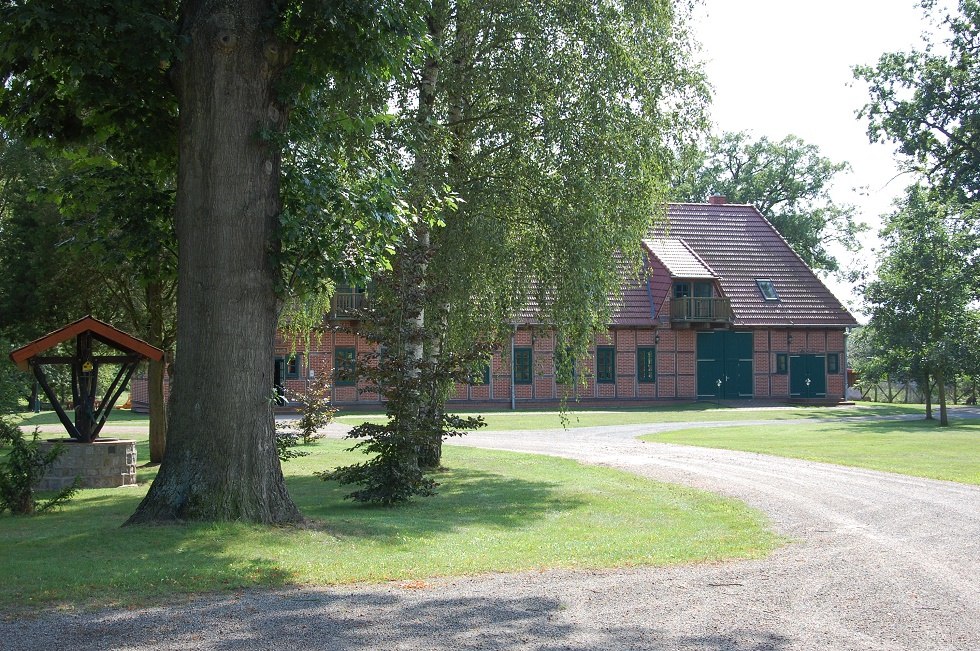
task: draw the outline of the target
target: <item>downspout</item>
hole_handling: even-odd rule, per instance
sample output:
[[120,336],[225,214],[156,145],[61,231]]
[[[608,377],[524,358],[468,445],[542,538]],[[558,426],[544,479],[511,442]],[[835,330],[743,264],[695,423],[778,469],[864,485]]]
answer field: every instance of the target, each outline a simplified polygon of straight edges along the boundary
[[843,364],[844,382],[842,401],[847,401],[848,399],[849,366],[848,361],[848,340],[851,329],[851,327],[845,327],[843,342],[844,343],[842,357]]
[[510,362],[511,368],[511,381],[510,385],[511,401],[511,409],[516,411],[516,394],[515,379],[516,375],[515,364],[515,343],[517,327],[516,321],[513,325],[511,339],[511,358]]

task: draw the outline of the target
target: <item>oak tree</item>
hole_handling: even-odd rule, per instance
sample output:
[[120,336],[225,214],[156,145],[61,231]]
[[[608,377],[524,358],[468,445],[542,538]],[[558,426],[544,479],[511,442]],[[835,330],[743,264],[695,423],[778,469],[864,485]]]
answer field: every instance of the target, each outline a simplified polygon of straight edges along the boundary
[[855,207],[835,201],[830,194],[834,180],[850,168],[847,163],[833,161],[821,155],[818,147],[792,135],[775,142],[764,136],[754,139],[744,131],[711,137],[703,150],[696,148],[686,150],[685,164],[676,178],[673,199],[681,201],[702,202],[712,195],[724,195],[730,202],[755,205],[811,268],[828,271],[840,271],[839,262],[827,248],[833,242],[852,252],[858,249],[856,237],[862,226],[855,221]]
[[281,183],[283,141],[292,111],[316,89],[384,81],[387,66],[414,40],[412,4],[378,1],[167,0],[145,3],[107,3],[85,0],[68,5],[47,0],[0,4],[0,113],[11,128],[49,139],[97,141],[110,150],[136,152],[144,165],[172,166],[176,180],[175,221],[178,245],[177,356],[166,453],[157,478],[129,523],[183,519],[230,519],[271,523],[295,521],[301,516],[286,491],[276,451],[271,406],[271,360],[278,312],[284,299],[281,289],[283,210]]

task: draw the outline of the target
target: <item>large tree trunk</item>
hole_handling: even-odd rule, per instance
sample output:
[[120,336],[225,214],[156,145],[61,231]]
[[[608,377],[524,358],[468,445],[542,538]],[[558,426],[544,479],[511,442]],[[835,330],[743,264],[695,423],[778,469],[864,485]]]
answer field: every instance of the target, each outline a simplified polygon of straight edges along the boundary
[[925,414],[926,420],[934,420],[933,413],[930,380],[930,375],[927,371],[924,375],[924,382]]
[[[166,402],[164,396],[164,380],[167,362],[166,357],[160,361],[150,361],[148,371],[149,435],[150,463],[161,463],[166,449],[167,417]],[[164,340],[163,287],[161,282],[155,281],[148,284],[146,290],[146,304],[149,317],[149,343],[166,351],[168,347]]]
[[167,429],[167,415],[166,402],[164,398],[164,378],[166,371],[166,361],[150,361],[148,371],[149,432],[149,445],[150,463],[157,464],[162,462],[166,447]]
[[940,426],[948,426],[949,424],[948,418],[945,376],[943,371],[937,371],[936,376],[936,381],[938,390],[938,394],[940,415]]
[[274,82],[281,65],[282,52],[271,33],[273,3],[269,0],[186,1],[181,31],[189,40],[175,75],[180,114],[178,190],[176,216],[179,250],[177,355],[166,451],[158,476],[128,524],[183,519],[280,523],[300,520],[300,513],[287,493],[275,445],[271,404],[273,343],[277,309],[271,256],[277,245],[276,222],[280,207],[279,187],[280,155],[275,145],[261,137],[262,130],[280,131],[285,123],[284,109],[275,102]]

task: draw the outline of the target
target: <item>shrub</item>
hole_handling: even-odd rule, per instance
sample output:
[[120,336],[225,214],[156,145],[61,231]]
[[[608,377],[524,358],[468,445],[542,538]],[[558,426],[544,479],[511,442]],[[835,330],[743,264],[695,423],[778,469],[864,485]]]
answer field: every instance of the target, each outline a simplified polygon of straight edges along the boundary
[[36,427],[29,441],[19,428],[8,421],[0,418],[0,441],[11,446],[8,455],[0,464],[0,513],[8,509],[15,514],[29,514],[42,512],[69,501],[78,490],[78,477],[72,486],[66,487],[49,500],[42,502],[35,499],[34,487],[48,469],[65,450],[63,445],[57,445],[43,453],[39,445],[39,431]]
[[323,377],[311,381],[305,391],[301,392],[291,391],[287,393],[289,399],[299,405],[300,418],[292,422],[292,426],[297,428],[305,446],[311,444],[325,436],[320,430],[332,421],[337,409],[332,406],[329,399],[330,385]]
[[294,458],[309,456],[309,452],[295,450],[289,449],[298,445],[300,437],[298,433],[287,429],[292,423],[291,421],[281,423],[277,422],[276,427],[276,445],[279,458],[284,462]]

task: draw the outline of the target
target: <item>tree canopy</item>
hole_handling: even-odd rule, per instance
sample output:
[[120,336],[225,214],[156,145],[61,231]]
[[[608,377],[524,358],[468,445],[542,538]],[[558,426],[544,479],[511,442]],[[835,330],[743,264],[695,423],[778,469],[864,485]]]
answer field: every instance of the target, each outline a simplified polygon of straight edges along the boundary
[[[237,519],[282,523],[300,517],[285,491],[273,441],[270,401],[272,348],[278,310],[296,292],[321,286],[325,256],[334,264],[326,273],[359,261],[377,262],[379,228],[400,221],[373,179],[386,177],[382,160],[362,174],[350,161],[365,161],[354,148],[315,169],[313,148],[291,147],[283,165],[283,151],[310,133],[306,116],[327,103],[335,133],[344,110],[372,98],[363,88],[384,88],[411,48],[421,47],[419,6],[411,2],[298,0],[292,1],[104,3],[86,0],[70,5],[42,0],[0,3],[0,109],[5,129],[59,148],[80,145],[96,149],[112,164],[132,163],[131,170],[173,182],[177,190],[164,214],[172,211],[178,243],[177,359],[167,452],[160,473],[133,521],[189,519]],[[314,216],[334,229],[302,229]],[[367,233],[365,247],[351,246],[351,233]],[[355,211],[361,223],[347,228]],[[293,171],[283,188],[284,169]],[[292,124],[301,135],[290,137]],[[231,367],[236,373],[215,373]]]
[[834,180],[851,168],[847,163],[833,161],[821,155],[819,148],[791,134],[777,142],[763,136],[754,140],[747,132],[711,136],[706,147],[687,150],[682,158],[685,162],[676,179],[673,198],[680,201],[703,202],[713,194],[724,195],[730,202],[754,204],[810,267],[818,270],[840,271],[840,264],[828,248],[834,242],[853,252],[858,248],[856,236],[862,227],[855,219],[855,207],[834,202],[830,193]]
[[894,214],[890,216],[881,234],[885,243],[877,270],[877,278],[866,286],[864,294],[870,317],[867,329],[879,359],[878,366],[918,380],[927,388],[934,378],[940,393],[941,423],[946,426],[945,382],[967,368],[962,363],[975,357],[965,348],[972,341],[971,328],[976,325],[970,310],[970,304],[977,291],[980,260],[977,253],[980,240],[974,228],[932,192],[919,186],[912,186]]
[[[974,200],[980,197],[980,3],[975,0],[959,0],[958,11],[938,16],[940,23],[948,31],[948,37],[938,43],[929,42],[919,51],[884,53],[874,66],[855,66],[855,77],[868,83],[870,100],[858,114],[868,120],[868,134],[871,141],[895,143],[911,169],[921,174],[934,187],[942,189],[947,199],[955,201]],[[935,12],[933,0],[922,4]]]

